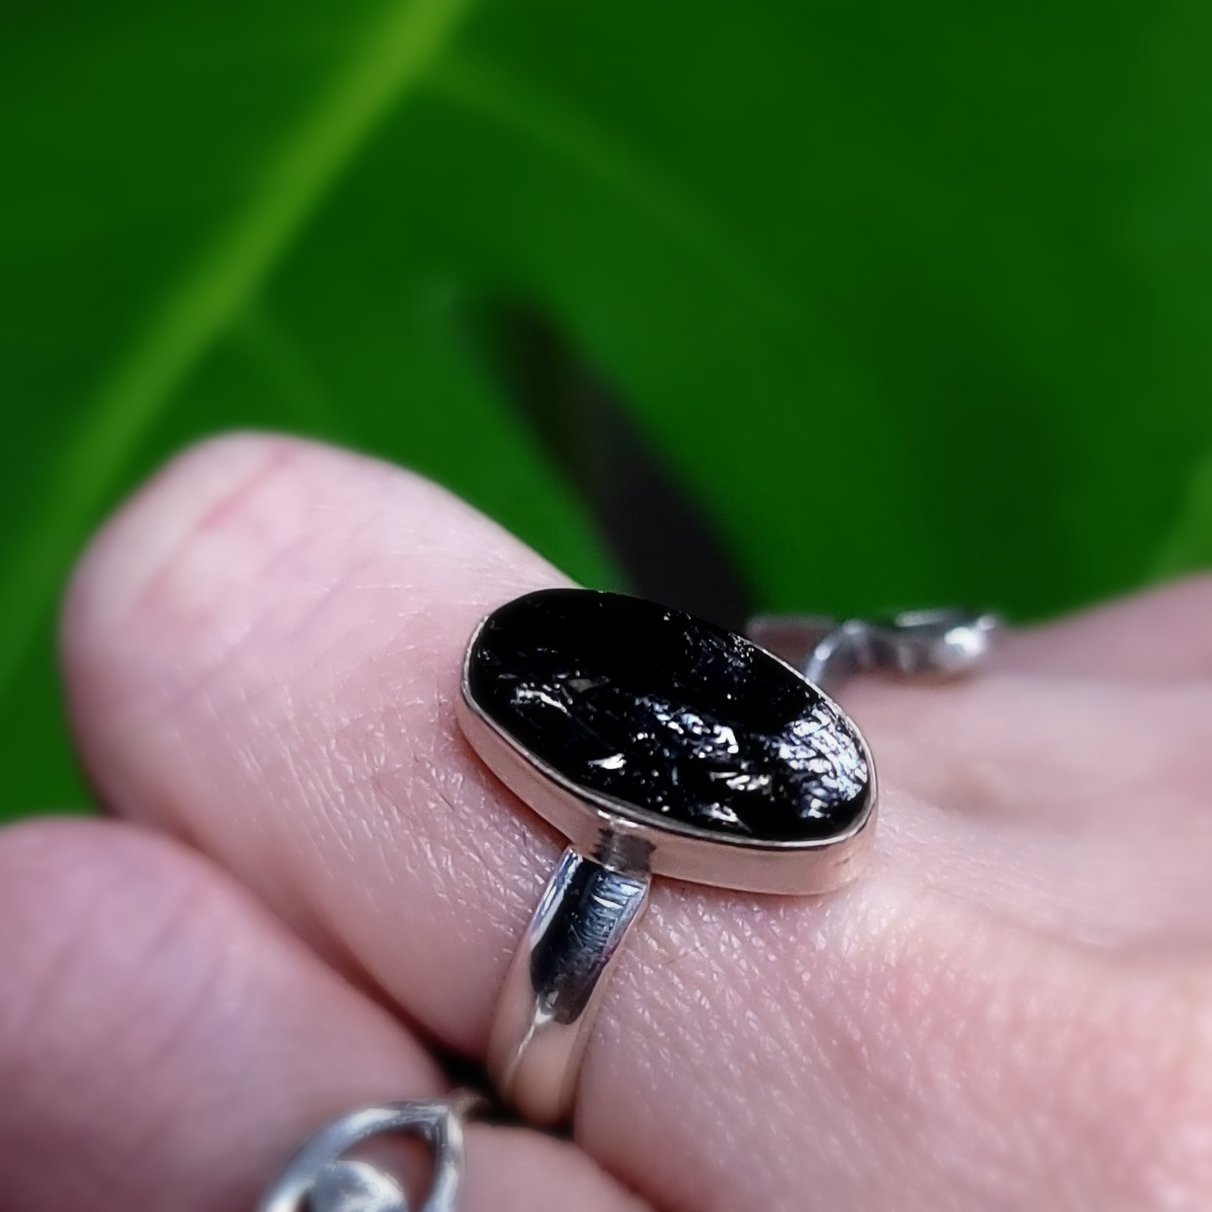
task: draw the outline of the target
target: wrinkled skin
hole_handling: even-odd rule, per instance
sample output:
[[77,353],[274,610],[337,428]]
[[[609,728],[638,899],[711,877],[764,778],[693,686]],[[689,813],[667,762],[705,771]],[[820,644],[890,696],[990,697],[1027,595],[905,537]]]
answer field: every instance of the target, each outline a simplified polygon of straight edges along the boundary
[[[174,462],[105,528],[75,575],[63,621],[64,671],[81,757],[111,821],[30,821],[0,832],[0,1168],[5,1212],[246,1209],[292,1147],[328,1117],[363,1102],[433,1094],[442,1084],[433,1048],[482,1057],[495,990],[561,845],[479,765],[452,723],[456,671],[470,627],[491,606],[562,577],[512,538],[426,481],[372,462],[295,441],[244,436],[205,444]],[[571,1143],[520,1128],[474,1128],[465,1212],[612,1212],[643,1207],[693,1212],[1209,1209],[1212,1193],[1212,582],[1192,581],[1013,637],[982,679],[916,689],[865,679],[842,696],[880,760],[883,812],[872,866],[850,890],[819,900],[761,898],[662,883],[608,993],[584,1068]]]

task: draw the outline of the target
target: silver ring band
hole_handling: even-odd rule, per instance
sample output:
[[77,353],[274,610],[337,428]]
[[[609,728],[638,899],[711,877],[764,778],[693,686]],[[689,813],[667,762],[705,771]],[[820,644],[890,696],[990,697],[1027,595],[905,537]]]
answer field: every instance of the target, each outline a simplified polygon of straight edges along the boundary
[[650,876],[615,871],[569,848],[564,852],[508,970],[493,1023],[488,1055],[489,1076],[503,1100],[529,1121],[549,1124],[571,1115],[577,1075],[607,978],[628,931],[637,923],[647,905]]
[[[505,784],[569,840],[507,972],[491,1029],[488,1073],[502,1099],[532,1124],[558,1124],[573,1112],[578,1075],[598,1008],[625,937],[644,915],[653,874],[746,891],[804,895],[830,891],[852,880],[873,833],[877,798],[874,765],[861,732],[818,686],[762,647],[684,614],[618,595],[553,589],[524,596],[491,613],[472,634],[464,667],[458,719],[473,748]],[[862,671],[955,677],[981,665],[999,628],[994,616],[939,610],[901,615],[881,624],[769,618],[753,621],[749,634],[830,683]],[[714,674],[729,682],[723,690],[713,685]]]

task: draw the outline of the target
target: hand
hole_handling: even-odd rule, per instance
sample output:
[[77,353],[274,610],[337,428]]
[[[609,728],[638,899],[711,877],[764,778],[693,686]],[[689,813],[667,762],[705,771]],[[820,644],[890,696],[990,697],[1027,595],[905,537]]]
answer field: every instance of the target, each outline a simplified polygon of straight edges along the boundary
[[[368,1101],[428,1096],[443,1086],[433,1049],[480,1058],[503,970],[562,846],[478,764],[452,723],[457,671],[470,627],[489,607],[561,577],[502,531],[430,484],[395,469],[299,442],[241,437],[200,446],[163,471],[99,536],[75,577],[64,620],[64,665],[81,758],[114,822],[35,820],[0,833],[0,1173],[7,1212],[247,1209],[295,1145],[327,1118]],[[1212,582],[1180,586],[1011,639],[991,673],[967,683],[912,688],[863,679],[843,695],[879,759],[884,795],[874,863],[850,890],[816,901],[743,896],[662,881],[609,989],[583,1071],[573,1144],[520,1128],[472,1128],[465,1212],[617,1212],[647,1204],[670,1211],[1208,1209],[1212,1195]]]

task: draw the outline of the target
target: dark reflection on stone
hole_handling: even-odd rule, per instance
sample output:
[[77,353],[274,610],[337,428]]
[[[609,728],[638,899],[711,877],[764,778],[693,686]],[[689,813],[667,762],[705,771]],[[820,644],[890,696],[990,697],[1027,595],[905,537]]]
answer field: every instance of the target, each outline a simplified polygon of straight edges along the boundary
[[578,787],[609,795],[652,817],[677,821],[725,835],[773,841],[803,841],[831,837],[849,828],[865,810],[870,788],[869,771],[855,729],[825,696],[787,667],[741,637],[685,613],[626,596],[583,590],[543,590],[517,599],[496,610],[483,625],[470,654],[468,673],[471,700],[509,737]]

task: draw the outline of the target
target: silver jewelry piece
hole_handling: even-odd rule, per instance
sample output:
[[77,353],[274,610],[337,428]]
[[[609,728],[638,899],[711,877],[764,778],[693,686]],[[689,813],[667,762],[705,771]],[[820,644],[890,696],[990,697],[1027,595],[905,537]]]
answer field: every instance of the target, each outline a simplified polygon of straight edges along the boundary
[[462,1091],[446,1099],[383,1104],[357,1110],[324,1126],[299,1149],[263,1197],[258,1212],[410,1212],[411,1206],[400,1180],[369,1162],[350,1155],[355,1149],[380,1137],[419,1138],[429,1148],[432,1170],[429,1193],[417,1212],[456,1212],[464,1161],[463,1119],[482,1102],[477,1095]]
[[974,673],[984,664],[1003,631],[1003,623],[997,614],[953,608],[905,611],[884,619],[871,620],[853,619],[842,621],[814,616],[757,616],[746,626],[747,637],[796,666],[809,680],[827,689],[859,673],[875,673],[917,678],[954,678]]
[[581,590],[545,590],[508,602],[483,620],[469,640],[457,716],[468,740],[495,775],[569,841],[507,972],[490,1035],[487,1069],[499,1093],[524,1119],[541,1124],[560,1122],[572,1113],[579,1070],[598,1006],[626,935],[643,916],[653,875],[752,892],[815,896],[853,880],[874,832],[878,796],[874,761],[859,729],[819,686],[864,671],[893,671],[912,676],[959,675],[979,668],[999,627],[994,617],[953,611],[912,612],[881,623],[794,618],[754,620],[748,640],[678,611],[624,596]]

